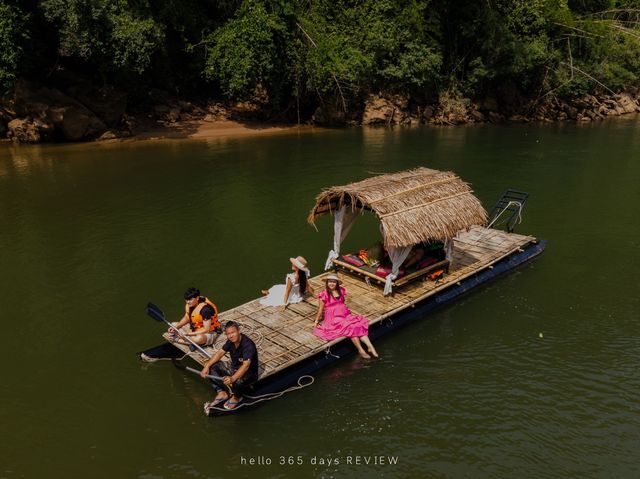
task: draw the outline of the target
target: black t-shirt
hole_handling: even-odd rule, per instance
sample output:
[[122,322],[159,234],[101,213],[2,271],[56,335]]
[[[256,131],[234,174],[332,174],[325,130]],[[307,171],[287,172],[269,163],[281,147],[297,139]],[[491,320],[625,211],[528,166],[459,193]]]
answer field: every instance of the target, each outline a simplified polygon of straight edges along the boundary
[[231,341],[227,340],[222,349],[230,354],[231,362],[231,366],[234,371],[240,368],[244,360],[251,360],[247,374],[257,376],[258,374],[258,356],[257,349],[254,342],[244,334],[242,334],[237,349]]

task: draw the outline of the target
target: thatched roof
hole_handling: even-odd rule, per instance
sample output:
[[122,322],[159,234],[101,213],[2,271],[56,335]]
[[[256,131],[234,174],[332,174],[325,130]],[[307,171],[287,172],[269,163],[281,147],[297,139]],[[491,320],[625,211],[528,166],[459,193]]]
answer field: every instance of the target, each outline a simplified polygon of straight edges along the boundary
[[427,240],[445,240],[453,238],[460,230],[466,229],[473,225],[485,225],[487,220],[486,212],[468,185],[452,172],[445,172],[424,168],[415,169],[391,174],[384,174],[346,185],[327,188],[316,197],[316,204],[309,214],[308,221],[313,225],[319,215],[329,214],[345,205],[350,206],[356,210],[368,210],[377,215],[383,225],[385,247],[399,247],[412,245]]

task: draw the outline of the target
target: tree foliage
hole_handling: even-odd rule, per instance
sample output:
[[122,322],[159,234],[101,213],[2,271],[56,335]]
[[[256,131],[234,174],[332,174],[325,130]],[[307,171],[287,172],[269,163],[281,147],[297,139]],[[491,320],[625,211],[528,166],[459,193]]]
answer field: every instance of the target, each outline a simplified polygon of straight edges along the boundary
[[43,0],[40,5],[45,18],[57,27],[59,34],[59,54],[64,57],[77,57],[91,61],[102,71],[128,70],[142,74],[151,64],[152,55],[163,47],[164,35],[164,26],[154,20],[149,3],[145,1],[111,0]]
[[[293,100],[310,105],[333,101],[345,108],[358,104],[367,93],[401,93],[413,98],[425,98],[453,88],[474,99],[509,91],[526,96],[551,94],[570,95],[603,90],[617,90],[637,85],[640,73],[640,0],[410,0],[86,0],[0,0],[0,86],[8,86],[18,75],[37,76],[44,70],[74,68],[127,89],[134,85],[155,86],[186,94],[244,100],[264,91],[275,110],[286,110]],[[40,49],[26,49],[27,40],[44,46]]]
[[7,90],[13,83],[16,77],[18,70],[19,63],[24,52],[24,45],[28,35],[27,25],[28,17],[18,7],[4,1],[0,0],[0,94]]

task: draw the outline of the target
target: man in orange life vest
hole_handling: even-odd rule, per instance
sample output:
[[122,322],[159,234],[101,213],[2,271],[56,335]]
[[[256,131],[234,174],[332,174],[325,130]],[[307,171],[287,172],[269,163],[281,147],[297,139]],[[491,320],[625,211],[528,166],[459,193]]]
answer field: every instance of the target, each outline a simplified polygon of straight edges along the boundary
[[218,310],[215,304],[207,298],[200,295],[200,291],[195,288],[190,288],[184,293],[185,305],[185,315],[177,322],[172,323],[173,327],[168,330],[173,333],[175,329],[179,329],[188,324],[189,324],[189,331],[183,334],[189,337],[196,344],[209,346],[213,344],[218,335],[222,333],[222,329],[218,317]]

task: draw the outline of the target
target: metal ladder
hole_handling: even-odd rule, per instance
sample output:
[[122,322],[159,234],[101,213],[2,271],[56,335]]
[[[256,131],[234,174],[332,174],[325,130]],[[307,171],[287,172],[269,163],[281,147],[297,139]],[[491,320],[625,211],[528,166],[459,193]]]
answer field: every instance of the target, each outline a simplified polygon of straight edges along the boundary
[[489,214],[489,227],[496,228],[500,226],[505,225],[507,232],[513,232],[516,225],[521,222],[521,215],[525,204],[529,197],[529,193],[515,190],[508,189],[503,193],[501,198],[497,202]]

